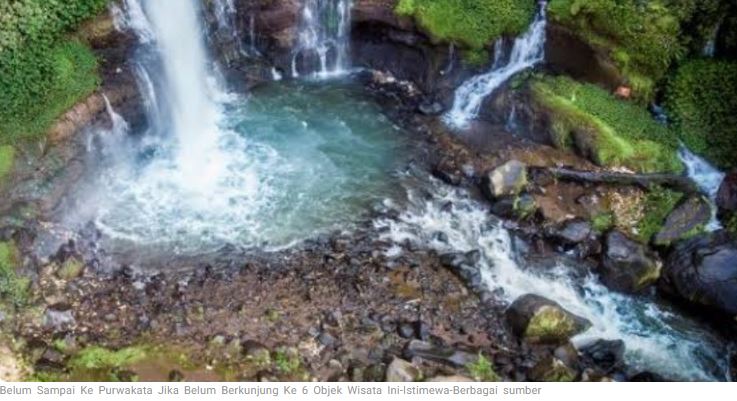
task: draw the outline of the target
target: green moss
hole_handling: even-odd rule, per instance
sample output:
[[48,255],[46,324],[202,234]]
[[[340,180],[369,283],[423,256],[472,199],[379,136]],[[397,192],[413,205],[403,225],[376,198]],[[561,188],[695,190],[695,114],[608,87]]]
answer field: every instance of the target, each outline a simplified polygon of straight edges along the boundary
[[684,194],[661,187],[657,186],[651,188],[644,200],[643,218],[639,222],[637,226],[637,234],[636,239],[644,243],[648,243],[654,235],[660,231],[666,218],[679,202]]
[[71,258],[64,262],[57,272],[58,277],[64,280],[71,280],[80,276],[84,269],[84,264],[80,261],[75,258]]
[[489,359],[487,359],[484,355],[479,353],[477,361],[467,364],[466,368],[470,375],[477,381],[489,382],[493,382],[500,381],[500,377],[498,375],[495,371]]
[[68,365],[71,369],[78,370],[95,370],[115,368],[120,368],[131,365],[146,358],[146,349],[142,347],[134,347],[124,348],[117,351],[113,351],[102,347],[93,346],[82,350],[70,361]]
[[718,0],[549,0],[549,15],[553,21],[568,28],[586,42],[607,52],[634,89],[635,96],[642,99],[649,99],[653,97],[656,83],[663,78],[671,65],[685,56],[693,42],[703,42],[709,27],[715,24],[723,7]]
[[15,150],[12,146],[6,145],[2,145],[0,148],[0,183],[1,185],[5,177],[9,174],[12,169],[14,163],[15,155]]
[[674,125],[684,143],[693,151],[702,155],[723,168],[737,167],[737,103],[737,62],[709,60],[693,60],[681,66],[667,86],[666,107],[674,121]]
[[605,213],[600,213],[593,217],[591,221],[592,227],[595,232],[600,234],[605,232],[612,228],[615,224],[615,220],[614,215],[610,212],[603,212]]
[[677,139],[672,131],[656,123],[646,110],[633,103],[617,99],[613,95],[594,85],[579,83],[566,77],[543,77],[535,80],[532,84],[532,91],[535,102],[550,112],[553,141],[559,148],[569,149],[574,147],[583,155],[599,165],[607,167],[625,167],[638,172],[680,172],[684,168],[677,155]]
[[16,272],[17,262],[17,250],[12,242],[0,242],[0,303],[6,304],[10,306],[17,307],[24,305],[27,301],[28,297],[28,289],[30,284],[30,280],[24,277],[19,276]]
[[561,339],[571,337],[577,333],[579,327],[574,319],[559,308],[550,306],[542,306],[530,320],[525,331],[524,337],[533,341],[546,342],[556,342]]
[[503,35],[517,35],[526,30],[534,16],[536,4],[535,0],[399,0],[395,10],[397,14],[414,17],[419,24],[437,40],[451,42],[476,50],[481,49]]
[[[7,73],[11,75],[37,76],[37,79],[47,80],[49,85],[44,91],[31,99],[22,101],[9,96],[0,102],[0,143],[7,143],[19,139],[37,137],[44,134],[57,118],[80,100],[92,93],[97,87],[100,81],[97,71],[97,61],[90,49],[78,41],[60,41],[41,55],[19,53],[17,61],[20,65]],[[29,71],[35,68],[40,68],[40,63],[45,63],[44,71]],[[7,89],[10,83],[0,81],[0,88]],[[6,104],[9,102],[19,102],[24,106],[20,108],[15,104]],[[18,80],[22,78],[10,76],[7,80]],[[40,56],[44,58],[43,62],[39,61]]]

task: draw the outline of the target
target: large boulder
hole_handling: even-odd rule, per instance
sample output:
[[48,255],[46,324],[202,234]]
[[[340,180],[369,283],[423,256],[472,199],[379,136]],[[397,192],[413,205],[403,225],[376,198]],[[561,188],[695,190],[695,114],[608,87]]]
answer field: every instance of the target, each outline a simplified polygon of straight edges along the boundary
[[666,261],[663,280],[663,289],[695,305],[706,307],[722,312],[733,318],[737,318],[737,239],[725,231],[720,231],[702,235],[680,243],[673,248]]
[[612,231],[606,237],[605,250],[599,272],[603,283],[609,288],[616,291],[630,293],[638,292],[656,282],[659,278],[662,264],[655,254],[645,246],[630,239],[619,231]]
[[721,212],[725,212],[732,213],[737,212],[737,171],[733,171],[725,177],[719,188],[716,198],[716,202]]
[[505,313],[515,335],[531,343],[554,344],[564,344],[572,337],[588,329],[592,325],[589,321],[566,310],[556,302],[535,294],[527,294],[515,300]]
[[712,211],[710,203],[700,195],[690,197],[673,210],[667,217],[661,229],[655,236],[654,241],[655,245],[669,245],[681,239],[692,236],[701,232],[711,219]]
[[386,382],[411,382],[419,380],[422,375],[421,371],[411,363],[405,360],[395,357],[387,368],[386,375]]
[[484,179],[482,185],[482,190],[490,199],[494,200],[503,196],[515,196],[521,193],[525,188],[528,182],[527,177],[527,166],[523,163],[517,160],[511,160],[497,167],[488,173]]

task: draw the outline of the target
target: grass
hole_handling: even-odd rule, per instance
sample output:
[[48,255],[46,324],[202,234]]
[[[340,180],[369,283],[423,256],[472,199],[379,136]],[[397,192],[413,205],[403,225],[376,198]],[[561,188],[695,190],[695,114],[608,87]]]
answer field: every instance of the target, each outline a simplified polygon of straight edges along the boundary
[[[452,42],[464,47],[474,50],[482,49],[496,39],[504,35],[515,36],[526,30],[534,16],[536,5],[535,0],[399,0],[395,10],[398,15],[411,16],[436,40],[441,41]],[[479,53],[466,53],[472,55],[471,61],[478,62]]]
[[296,373],[300,371],[301,365],[301,361],[298,355],[290,353],[286,350],[282,349],[275,350],[273,361],[275,366],[278,371],[283,374],[287,375],[291,375]]
[[15,150],[12,146],[8,145],[2,145],[0,148],[0,184],[2,184],[5,177],[9,174],[12,169],[14,163],[15,155]]
[[[76,104],[79,100],[85,98],[97,88],[100,82],[97,60],[89,48],[80,42],[72,40],[61,40],[42,57],[48,58],[49,66],[48,72],[42,71],[30,71],[33,66],[21,65],[13,73],[31,75],[39,75],[38,79],[46,79],[51,81],[50,89],[38,97],[30,100],[8,99],[26,105],[19,111],[8,115],[0,109],[0,144],[10,144],[19,139],[36,138],[44,134],[59,116]],[[34,58],[30,58],[27,63],[33,63]]]
[[537,77],[532,84],[533,100],[550,113],[553,141],[557,147],[565,149],[575,149],[598,165],[606,167],[623,167],[638,172],[682,172],[683,166],[677,155],[678,140],[672,131],[654,121],[648,112],[637,104],[618,99],[606,91],[596,86],[577,82],[567,77]]
[[24,277],[19,276],[16,271],[17,261],[17,251],[13,242],[0,242],[0,302],[9,306],[19,307],[24,305],[27,301],[28,297],[28,289],[30,284],[30,280]]
[[603,212],[605,213],[600,213],[593,217],[591,221],[592,227],[595,232],[600,234],[606,232],[612,228],[615,224],[615,219],[614,215],[610,212]]
[[493,382],[500,381],[500,377],[498,375],[494,370],[490,360],[486,358],[483,354],[479,353],[478,358],[475,362],[470,363],[465,367],[474,380],[478,381],[489,382]]
[[659,232],[667,216],[676,206],[683,196],[683,194],[661,187],[656,186],[651,188],[646,195],[644,202],[644,210],[643,217],[637,225],[637,239],[643,243],[648,243],[655,234]]

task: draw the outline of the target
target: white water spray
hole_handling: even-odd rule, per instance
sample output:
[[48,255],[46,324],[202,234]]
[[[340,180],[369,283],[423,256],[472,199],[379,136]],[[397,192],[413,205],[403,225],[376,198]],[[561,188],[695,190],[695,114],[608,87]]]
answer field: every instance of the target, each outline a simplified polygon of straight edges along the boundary
[[693,153],[682,144],[678,152],[680,158],[686,167],[687,174],[697,185],[701,191],[708,197],[712,204],[712,219],[706,228],[711,231],[719,230],[722,227],[717,217],[717,209],[715,204],[717,193],[721,184],[725,177],[724,173],[713,166],[704,159]]
[[154,40],[155,35],[149,21],[144,12],[139,0],[124,0],[121,8],[113,2],[111,6],[111,12],[113,16],[113,21],[117,30],[122,31],[128,29],[136,32],[138,38],[141,43],[148,43]]
[[537,64],[543,60],[546,35],[545,32],[547,23],[546,16],[546,2],[542,1],[538,12],[527,32],[520,37],[516,38],[508,61],[503,65],[500,56],[503,45],[502,41],[498,41],[495,46],[495,60],[491,70],[484,74],[473,77],[461,85],[455,92],[453,107],[443,118],[448,125],[459,129],[466,128],[470,122],[478,116],[483,100],[501,85],[514,75]]
[[319,78],[325,78],[344,74],[349,66],[349,48],[352,0],[305,0],[302,10],[297,45],[293,52],[292,61],[292,76],[296,78],[302,75],[313,75]]
[[[477,266],[487,287],[510,303],[523,294],[533,293],[552,299],[571,312],[589,319],[593,327],[573,340],[576,345],[583,345],[600,338],[613,340],[620,339],[626,343],[626,358],[628,365],[637,370],[647,370],[673,378],[689,380],[725,380],[727,368],[724,364],[720,342],[705,328],[662,307],[648,301],[610,292],[594,277],[573,278],[572,273],[581,269],[570,268],[559,262],[553,269],[520,265],[509,233],[489,214],[487,209],[469,198],[468,194],[436,183],[437,193],[430,199],[409,193],[409,208],[395,219],[378,220],[375,227],[386,231],[382,238],[395,244],[387,249],[387,257],[394,257],[401,253],[401,245],[409,242],[417,246],[433,249],[439,253],[481,251],[482,257]],[[446,235],[438,236],[439,231]]]

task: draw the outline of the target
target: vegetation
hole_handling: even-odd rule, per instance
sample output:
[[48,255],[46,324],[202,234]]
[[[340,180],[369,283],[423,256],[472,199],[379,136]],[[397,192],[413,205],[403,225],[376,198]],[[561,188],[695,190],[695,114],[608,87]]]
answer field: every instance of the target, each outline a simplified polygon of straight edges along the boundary
[[25,304],[28,297],[28,290],[30,282],[27,278],[19,276],[16,272],[17,260],[17,250],[12,242],[0,242],[0,304],[6,305],[10,307],[18,307]]
[[667,93],[667,107],[674,122],[674,126],[683,142],[692,150],[706,157],[723,168],[737,167],[737,93],[737,62],[708,60],[693,60],[681,66],[677,71],[674,78],[669,82]]
[[517,35],[525,30],[533,19],[536,7],[536,1],[532,0],[400,0],[395,10],[398,14],[414,17],[422,27],[432,35],[436,40],[452,42],[467,48],[473,51],[464,53],[471,62],[479,63],[479,58],[486,52],[477,52],[502,35]]
[[597,233],[603,233],[607,231],[612,228],[615,224],[615,219],[614,215],[610,212],[604,212],[596,215],[591,221],[593,230]]
[[274,360],[274,364],[277,370],[281,373],[286,375],[290,375],[295,374],[299,372],[301,367],[301,361],[299,357],[296,353],[288,352],[291,350],[279,349],[275,351]]
[[0,91],[3,95],[0,99],[0,144],[8,144],[20,138],[27,138],[42,134],[58,115],[95,89],[99,82],[96,70],[96,61],[90,50],[80,43],[64,38],[65,34],[76,28],[81,22],[104,10],[108,0],[81,0],[59,1],[35,0],[9,0],[0,3]]
[[487,382],[491,382],[500,381],[500,377],[498,375],[495,371],[489,359],[486,358],[483,354],[479,354],[477,361],[467,364],[466,368],[475,381],[480,381]]
[[684,168],[677,155],[678,140],[672,131],[654,121],[648,112],[636,104],[620,100],[604,90],[593,85],[580,83],[565,77],[542,77],[534,80],[532,84],[533,97],[536,103],[549,111],[552,119],[553,140],[559,148],[574,148],[599,165],[609,167],[623,167],[639,172],[680,172]]
[[654,94],[655,84],[666,75],[668,68],[675,62],[687,55],[690,48],[698,45],[703,46],[705,38],[723,13],[727,3],[719,0],[551,0],[549,4],[549,14],[553,20],[567,27],[584,41],[598,48],[605,49],[634,89],[637,97],[649,100]]
[[684,195],[666,188],[656,186],[651,188],[644,200],[643,218],[639,222],[637,226],[637,238],[640,242],[647,243],[651,240],[653,236],[659,232],[668,215],[677,205]]
[[15,150],[12,146],[6,145],[2,145],[0,148],[0,185],[3,182],[4,178],[8,175],[12,168],[14,163],[15,155]]

